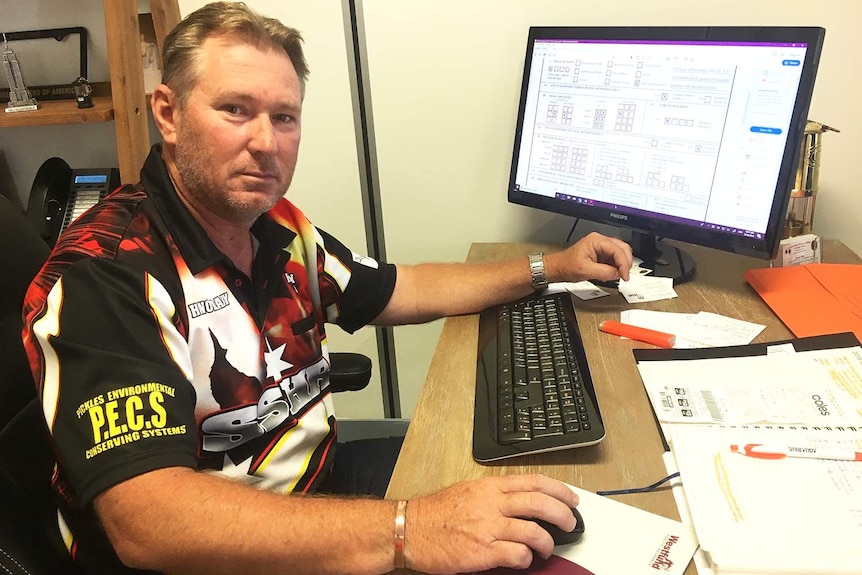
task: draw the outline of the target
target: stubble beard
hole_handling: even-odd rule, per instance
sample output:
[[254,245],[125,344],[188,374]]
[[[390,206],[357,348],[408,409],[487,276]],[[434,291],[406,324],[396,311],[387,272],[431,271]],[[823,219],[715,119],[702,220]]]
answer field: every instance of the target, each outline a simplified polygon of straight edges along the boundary
[[[218,183],[214,176],[220,168],[211,161],[207,161],[206,151],[198,144],[206,139],[205,135],[181,132],[177,134],[176,149],[176,167],[184,188],[194,201],[229,221],[252,222],[262,214],[273,208],[286,190],[287,186],[277,194],[259,190],[253,191],[233,190],[226,187],[226,183]],[[248,167],[260,171],[271,173],[278,170],[273,159],[265,158]]]

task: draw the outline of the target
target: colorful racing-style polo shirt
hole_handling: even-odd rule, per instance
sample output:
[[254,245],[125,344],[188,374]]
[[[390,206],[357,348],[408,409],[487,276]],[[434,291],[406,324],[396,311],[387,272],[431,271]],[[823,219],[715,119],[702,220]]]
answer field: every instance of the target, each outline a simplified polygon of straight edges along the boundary
[[351,333],[374,319],[385,308],[395,286],[395,266],[358,255],[314,225],[285,198],[251,227],[257,247],[251,279],[238,270],[214,245],[175,193],[157,144],[146,160],[139,184],[120,187],[68,228],[26,295],[24,340],[59,463],[54,480],[72,536],[81,541],[74,524],[89,525],[87,508],[97,494],[126,479],[161,467],[182,466],[205,470],[277,492],[312,491],[325,479],[334,456],[335,420],[328,385],[329,360],[324,324],[331,321]]

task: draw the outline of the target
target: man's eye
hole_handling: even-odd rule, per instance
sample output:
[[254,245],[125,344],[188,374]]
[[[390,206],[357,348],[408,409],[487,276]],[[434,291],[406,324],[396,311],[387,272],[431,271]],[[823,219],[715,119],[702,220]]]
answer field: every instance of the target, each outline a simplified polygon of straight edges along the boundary
[[274,122],[283,123],[292,122],[294,119],[292,115],[286,114],[276,114],[271,117]]
[[229,114],[234,115],[238,114],[241,112],[241,108],[239,106],[233,105],[227,105],[223,107],[224,112],[225,111]]

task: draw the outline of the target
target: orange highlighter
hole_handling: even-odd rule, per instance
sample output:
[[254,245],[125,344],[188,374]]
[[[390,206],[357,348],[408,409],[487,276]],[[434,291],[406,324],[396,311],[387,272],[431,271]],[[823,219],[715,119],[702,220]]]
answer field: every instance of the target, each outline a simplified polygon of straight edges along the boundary
[[623,323],[611,320],[605,320],[599,326],[601,331],[612,334],[648,343],[664,348],[672,348],[675,342],[675,335]]

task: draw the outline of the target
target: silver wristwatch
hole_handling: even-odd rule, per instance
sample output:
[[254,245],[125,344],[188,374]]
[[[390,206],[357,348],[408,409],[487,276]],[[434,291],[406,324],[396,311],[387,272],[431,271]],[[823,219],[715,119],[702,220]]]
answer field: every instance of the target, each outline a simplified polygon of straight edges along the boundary
[[543,253],[539,252],[528,255],[533,289],[537,291],[547,289],[548,283],[544,266]]

